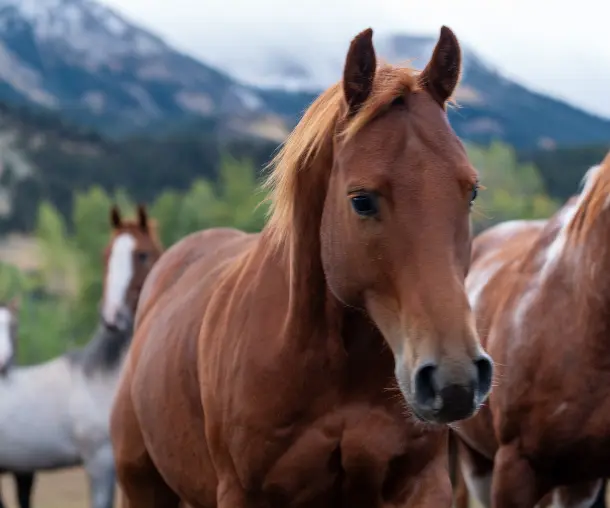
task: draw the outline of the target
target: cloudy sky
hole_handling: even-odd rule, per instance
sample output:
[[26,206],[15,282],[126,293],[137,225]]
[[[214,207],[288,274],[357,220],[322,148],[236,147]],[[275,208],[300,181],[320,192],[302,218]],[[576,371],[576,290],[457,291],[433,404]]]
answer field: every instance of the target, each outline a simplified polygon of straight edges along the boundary
[[608,34],[610,3],[599,0],[310,0],[303,1],[290,0],[102,0],[133,20],[152,30],[183,51],[210,63],[218,63],[228,59],[236,62],[235,54],[242,54],[244,58],[257,52],[280,48],[288,52],[300,51],[315,60],[321,47],[346,48],[351,37],[370,25],[377,33],[402,32],[428,34],[437,34],[442,24],[450,26],[463,44],[468,45],[505,74],[532,88],[563,98],[594,113],[610,117],[610,38]]

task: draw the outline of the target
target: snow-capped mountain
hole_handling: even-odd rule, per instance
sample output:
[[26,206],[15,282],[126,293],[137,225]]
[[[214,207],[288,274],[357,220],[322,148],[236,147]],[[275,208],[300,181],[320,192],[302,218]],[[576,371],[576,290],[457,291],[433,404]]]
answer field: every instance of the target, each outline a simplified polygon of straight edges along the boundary
[[0,0],[0,99],[27,103],[58,110],[73,119],[96,125],[126,132],[153,122],[192,115],[196,116],[246,114],[264,111],[263,101],[249,87],[241,86],[227,75],[174,50],[158,37],[130,23],[110,8],[91,0]]
[[[129,21],[115,11],[93,0],[0,0],[0,101],[49,109],[74,122],[98,128],[107,134],[117,135],[135,133],[186,122],[193,118],[213,118],[230,131],[248,134],[266,132],[265,136],[280,140],[319,91],[340,78],[347,46],[330,50],[320,42],[319,51],[293,54],[285,48],[272,48],[247,57],[236,54],[223,59],[222,68],[212,67],[174,49],[159,37]],[[465,72],[457,97],[462,108],[451,113],[452,124],[463,138],[483,142],[498,138],[519,146],[588,143],[610,139],[610,121],[595,117],[564,103],[530,91],[503,77],[469,48],[464,47]],[[405,34],[379,34],[374,41],[380,57],[394,63],[409,61],[418,69],[428,61],[437,36],[416,36]]]

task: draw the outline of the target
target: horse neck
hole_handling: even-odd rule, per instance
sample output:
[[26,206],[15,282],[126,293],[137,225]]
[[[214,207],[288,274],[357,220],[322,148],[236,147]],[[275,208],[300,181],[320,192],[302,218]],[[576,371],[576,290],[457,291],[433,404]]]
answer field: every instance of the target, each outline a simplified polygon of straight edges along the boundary
[[610,245],[607,233],[610,229],[610,209],[603,211],[597,215],[586,229],[572,228],[562,240],[561,231],[556,240],[564,243],[564,250],[559,256],[556,275],[568,281],[569,294],[564,297],[572,299],[573,311],[582,321],[587,329],[586,334],[594,340],[602,335],[604,342],[610,329]]
[[122,360],[131,340],[132,335],[132,331],[121,331],[116,329],[112,329],[107,326],[100,320],[94,336],[84,348],[82,351],[81,360],[82,367],[86,374],[90,375],[95,372],[103,372],[107,373],[119,370],[122,364]]

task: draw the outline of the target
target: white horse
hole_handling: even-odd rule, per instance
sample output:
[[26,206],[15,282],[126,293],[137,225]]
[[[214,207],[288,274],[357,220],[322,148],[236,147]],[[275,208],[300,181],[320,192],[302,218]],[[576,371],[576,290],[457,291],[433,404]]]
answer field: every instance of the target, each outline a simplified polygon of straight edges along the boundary
[[118,209],[114,206],[111,213],[112,232],[110,242],[105,252],[105,270],[100,323],[92,339],[84,348],[75,350],[42,364],[26,367],[12,367],[0,381],[0,470],[9,471],[24,478],[30,476],[29,492],[19,494],[21,508],[29,508],[34,472],[83,465],[89,480],[91,508],[111,508],[114,503],[115,478],[113,453],[109,436],[109,415],[124,357],[131,340],[133,319],[143,282],[162,250],[154,226],[150,224],[145,209],[139,206],[137,221],[122,221]]
[[0,303],[0,377],[5,377],[12,366],[15,359],[17,347],[18,310],[19,304],[18,299],[14,299],[6,303]]

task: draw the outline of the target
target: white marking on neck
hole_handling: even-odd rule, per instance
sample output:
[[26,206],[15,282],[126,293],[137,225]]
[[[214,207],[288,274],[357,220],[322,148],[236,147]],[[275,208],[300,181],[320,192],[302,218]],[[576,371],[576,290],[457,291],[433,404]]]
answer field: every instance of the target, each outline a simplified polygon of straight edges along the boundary
[[11,327],[12,313],[6,308],[0,307],[0,369],[6,366],[7,363],[11,358],[14,352],[13,349],[13,344],[11,338]]
[[132,279],[134,270],[133,261],[133,255],[136,245],[136,241],[132,234],[126,233],[122,233],[115,238],[109,258],[105,289],[105,298],[102,307],[102,313],[106,322],[115,325],[118,311],[124,306],[128,287]]

